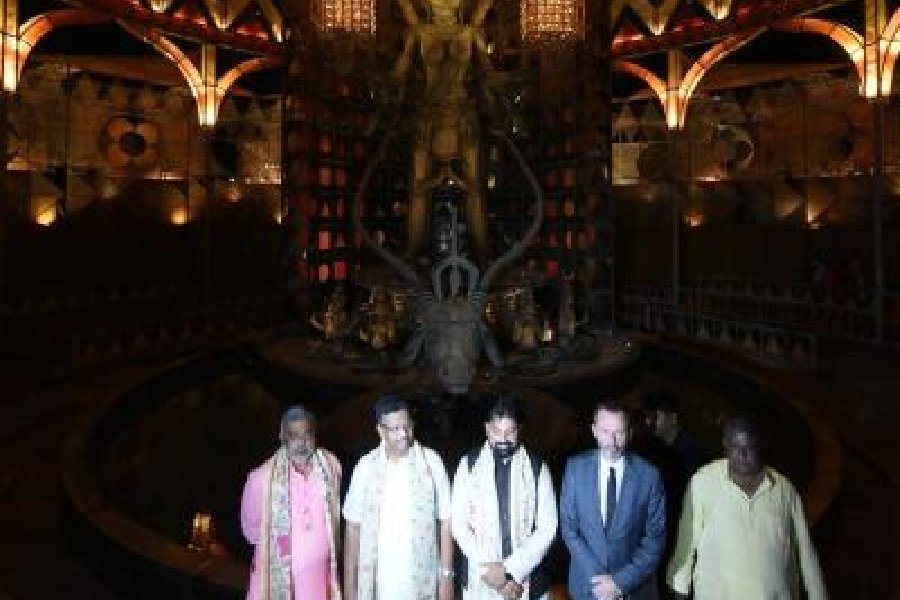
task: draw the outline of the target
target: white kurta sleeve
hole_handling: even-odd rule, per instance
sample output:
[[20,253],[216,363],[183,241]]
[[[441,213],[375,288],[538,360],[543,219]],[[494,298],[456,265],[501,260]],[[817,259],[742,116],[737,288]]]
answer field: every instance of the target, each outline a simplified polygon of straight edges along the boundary
[[676,544],[667,571],[666,582],[671,589],[681,594],[685,595],[690,592],[693,581],[697,547],[704,528],[702,515],[700,481],[696,475],[689,482],[685,495],[680,519]]

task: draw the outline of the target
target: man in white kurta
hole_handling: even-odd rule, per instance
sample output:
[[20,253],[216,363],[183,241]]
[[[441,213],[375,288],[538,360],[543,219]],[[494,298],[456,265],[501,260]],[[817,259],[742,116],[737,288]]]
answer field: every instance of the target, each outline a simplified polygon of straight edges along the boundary
[[548,574],[544,560],[556,533],[558,523],[556,501],[548,466],[519,443],[521,416],[516,398],[502,394],[488,411],[485,427],[487,440],[484,446],[477,448],[462,458],[453,481],[453,510],[451,522],[453,534],[466,560],[467,571],[463,588],[463,600],[499,600],[512,597],[548,599]]
[[798,600],[800,575],[808,600],[826,600],[826,592],[816,553],[811,541],[799,494],[784,476],[762,463],[758,456],[758,441],[754,428],[741,418],[726,424],[725,441],[726,458],[715,461],[697,471],[690,482],[685,497],[675,552],[668,566],[667,583],[677,593],[686,597],[693,585],[694,600]]
[[347,524],[345,547],[345,597],[351,600],[423,600],[431,598],[451,600],[453,591],[452,573],[452,539],[450,533],[451,498],[449,480],[443,463],[435,452],[414,442],[408,408],[404,401],[389,395],[376,403],[376,417],[381,444],[360,459],[353,472],[343,511]]

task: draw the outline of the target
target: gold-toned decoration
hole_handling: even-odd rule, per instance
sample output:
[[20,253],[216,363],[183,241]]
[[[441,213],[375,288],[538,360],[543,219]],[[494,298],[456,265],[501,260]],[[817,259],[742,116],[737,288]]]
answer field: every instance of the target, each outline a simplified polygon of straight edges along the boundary
[[412,256],[423,249],[431,216],[430,196],[433,190],[442,186],[456,186],[465,191],[469,247],[475,256],[483,257],[486,247],[485,201],[482,188],[480,128],[476,97],[470,97],[468,86],[471,66],[476,63],[490,69],[491,61],[482,27],[493,0],[478,0],[467,22],[461,16],[461,0],[425,0],[427,18],[420,17],[410,0],[397,0],[407,25],[404,47],[394,66],[391,76],[398,86],[405,86],[416,63],[416,55],[421,59],[425,85],[413,116],[417,133],[413,150],[413,178],[407,213],[407,252]]
[[320,31],[327,34],[333,34],[348,33],[357,35],[374,36],[376,28],[376,0],[317,0],[313,2],[311,18],[313,22]]
[[211,514],[205,511],[198,511],[193,517],[191,529],[191,537],[188,543],[188,548],[199,551],[208,551],[210,547],[215,541],[213,520]]
[[0,0],[0,93],[16,91],[22,62],[25,58],[19,54],[22,41],[19,35],[18,20],[18,0]]
[[526,43],[534,45],[552,45],[571,42],[583,39],[585,26],[585,17],[584,0],[522,0],[521,7],[521,29],[523,37]]

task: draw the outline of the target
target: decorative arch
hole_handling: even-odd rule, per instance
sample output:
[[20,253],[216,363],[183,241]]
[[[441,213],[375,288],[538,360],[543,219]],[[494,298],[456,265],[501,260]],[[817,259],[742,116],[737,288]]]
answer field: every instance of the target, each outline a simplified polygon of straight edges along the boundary
[[659,100],[664,110],[665,109],[667,92],[666,85],[663,80],[648,69],[634,62],[620,59],[613,62],[612,69],[616,71],[629,74],[640,79],[645,82]]
[[239,78],[248,73],[276,67],[281,64],[281,58],[273,56],[250,59],[239,64],[232,68],[219,79],[217,88],[221,90],[224,95]]
[[124,29],[154,48],[175,65],[184,77],[195,99],[197,98],[202,86],[202,79],[200,74],[189,58],[177,46],[158,31],[137,25],[119,22]]
[[882,57],[881,72],[881,95],[885,97],[890,95],[892,87],[892,81],[897,59],[900,54],[900,7],[892,15],[884,29],[881,38]]
[[735,34],[718,43],[705,52],[691,67],[685,74],[677,91],[676,119],[678,128],[684,127],[689,102],[700,81],[709,71],[712,67],[734,51],[745,45],[759,35],[764,30],[761,28],[756,30],[740,34]]
[[259,57],[244,61],[233,67],[221,77],[215,78],[215,47],[204,46],[201,56],[203,63],[199,70],[194,64],[177,46],[156,30],[122,25],[131,32],[155,48],[164,56],[174,63],[186,80],[196,103],[198,112],[198,123],[203,127],[212,127],[216,124],[222,101],[235,82],[242,76],[248,73],[276,66],[281,63],[280,57],[274,56]]
[[[4,65],[4,84],[13,86],[9,91],[15,91],[22,74],[26,61],[35,47],[41,39],[56,28],[68,26],[87,25],[108,22],[112,19],[108,16],[86,9],[75,8],[50,11],[31,18],[19,27],[18,50],[16,56],[15,65]],[[15,77],[11,73],[14,67]]]
[[796,17],[779,22],[776,26],[778,30],[800,33],[811,33],[826,36],[835,42],[844,50],[856,69],[862,86],[866,86],[866,70],[865,43],[864,38],[850,27],[823,19],[811,17]]
[[240,63],[232,68],[217,80],[215,93],[216,97],[215,102],[216,115],[227,93],[240,77],[248,73],[262,70],[279,66],[282,62],[280,57],[272,56],[249,59]]

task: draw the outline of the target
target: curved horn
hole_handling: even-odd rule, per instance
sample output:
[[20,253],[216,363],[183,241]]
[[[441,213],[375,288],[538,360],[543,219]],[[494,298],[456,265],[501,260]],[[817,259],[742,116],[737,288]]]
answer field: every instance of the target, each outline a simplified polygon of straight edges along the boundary
[[500,131],[492,132],[504,141],[512,153],[526,177],[532,189],[534,196],[534,216],[531,224],[524,237],[517,242],[491,265],[486,272],[481,283],[481,288],[487,291],[497,274],[523,255],[525,251],[539,231],[542,223],[543,213],[543,192],[532,170],[513,141]]
[[368,185],[375,168],[382,158],[386,150],[393,131],[399,119],[398,113],[392,121],[379,145],[365,167],[353,198],[352,208],[354,225],[361,235],[362,240],[371,247],[373,251],[392,267],[397,270],[408,283],[416,287],[420,287],[420,281],[414,269],[395,255],[372,239],[362,224],[360,207],[363,195]]

